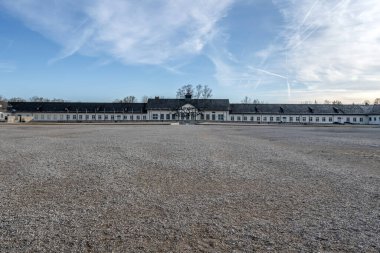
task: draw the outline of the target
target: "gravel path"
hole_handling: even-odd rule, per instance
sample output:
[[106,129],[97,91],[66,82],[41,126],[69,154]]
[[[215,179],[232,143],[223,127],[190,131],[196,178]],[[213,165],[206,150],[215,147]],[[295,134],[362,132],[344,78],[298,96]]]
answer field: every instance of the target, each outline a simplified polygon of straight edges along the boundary
[[234,252],[270,251],[303,252],[380,252],[380,128],[255,126],[83,126],[12,126],[0,125],[0,252]]

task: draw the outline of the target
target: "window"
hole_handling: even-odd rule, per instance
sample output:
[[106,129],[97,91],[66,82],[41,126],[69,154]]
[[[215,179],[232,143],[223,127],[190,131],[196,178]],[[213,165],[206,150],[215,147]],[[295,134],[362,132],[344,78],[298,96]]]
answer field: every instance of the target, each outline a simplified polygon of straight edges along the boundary
[[322,122],[326,122],[326,117],[322,117]]
[[115,115],[111,115],[111,120],[115,120]]
[[62,120],[64,119],[64,115],[62,113],[60,116],[61,121]]
[[79,120],[82,120],[82,117],[84,116],[80,115],[79,116]]
[[300,117],[296,117],[296,122],[299,122],[300,121]]
[[166,120],[170,120],[170,114],[166,114]]
[[293,122],[293,117],[289,117],[289,121],[292,122]]
[[287,121],[287,117],[282,117],[282,119],[285,123]]
[[240,121],[241,121],[241,117],[239,116],[237,116],[237,120]]
[[263,121],[267,121],[267,117],[263,117]]
[[224,121],[224,115],[222,114],[218,114],[218,120],[220,121]]
[[363,118],[360,118],[360,122],[363,122]]
[[319,122],[319,117],[316,117],[316,122]]
[[123,115],[123,118],[124,120],[128,120],[128,115]]
[[329,122],[332,122],[333,120],[333,118],[331,117],[329,117]]
[[208,114],[206,114],[206,120],[210,120],[210,115]]
[[200,119],[203,120],[204,120],[204,114],[200,114]]
[[153,120],[158,120],[158,114],[153,114],[152,117],[153,115]]
[[[72,116],[73,120],[77,120],[77,115],[74,115]],[[50,114],[49,117],[50,119]]]
[[234,116],[229,117],[231,118],[231,121],[234,121]]
[[280,117],[276,117],[276,121],[279,122],[280,121]]
[[309,121],[312,122],[313,120],[313,118],[311,117],[309,117]]
[[215,121],[216,119],[216,115],[215,117],[214,111],[212,115],[212,120]]
[[254,121],[254,117],[252,115],[250,118],[250,121]]
[[243,120],[246,121],[247,121],[247,116],[243,116]]
[[85,119],[88,120],[89,120],[89,115],[85,115]]
[[350,117],[347,117],[346,120],[346,122],[350,122]]
[[92,115],[92,120],[96,120],[96,115]]
[[[34,119],[38,120],[38,115],[36,115],[35,114]],[[3,118],[3,114],[0,114],[0,117]]]
[[104,117],[104,120],[108,120],[109,118],[108,114],[107,116],[106,114]]
[[369,117],[369,121],[372,121],[372,117]]
[[165,115],[164,114],[160,114],[160,120],[164,120]]
[[[172,120],[175,120],[176,116],[176,114],[172,114]],[[201,116],[202,120],[204,117],[203,113]]]
[[130,120],[133,120],[134,119],[133,115],[130,115]]
[[306,117],[302,117],[302,121],[305,122],[306,122]]
[[257,117],[257,121],[260,121],[260,117]]
[[146,120],[146,115],[143,115],[143,120]]
[[355,116],[353,119],[353,122],[357,122],[357,118]]
[[121,115],[117,115],[117,120],[121,120]]
[[70,120],[70,115],[66,115],[66,120]]
[[102,120],[102,115],[98,115],[98,120]]
[[270,122],[273,122],[274,117],[270,117]]

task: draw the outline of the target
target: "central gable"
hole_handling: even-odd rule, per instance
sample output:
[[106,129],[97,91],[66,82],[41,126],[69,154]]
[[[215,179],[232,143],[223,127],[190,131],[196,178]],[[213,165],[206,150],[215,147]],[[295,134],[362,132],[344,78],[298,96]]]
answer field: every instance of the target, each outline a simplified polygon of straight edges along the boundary
[[196,109],[196,107],[188,103],[184,105],[180,108],[183,109]]

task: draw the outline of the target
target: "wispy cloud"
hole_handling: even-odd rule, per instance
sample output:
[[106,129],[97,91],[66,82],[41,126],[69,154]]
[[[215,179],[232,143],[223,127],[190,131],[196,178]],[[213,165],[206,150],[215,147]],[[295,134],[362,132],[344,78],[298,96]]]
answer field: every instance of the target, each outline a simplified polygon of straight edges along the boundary
[[76,53],[93,56],[110,57],[126,64],[160,64],[186,56],[199,54],[210,39],[216,28],[218,21],[224,17],[233,0],[195,0],[191,1],[183,0],[165,0],[149,1],[115,0],[111,1],[101,0],[68,0],[64,1],[22,0],[15,1],[11,0],[1,0],[1,5],[15,15],[23,20],[27,26],[62,45],[63,49],[51,62],[64,58]]
[[277,52],[282,58],[285,53],[287,58],[285,69],[289,70],[289,75],[296,80],[306,84],[312,91],[325,90],[337,90],[336,95],[339,95],[342,90],[363,94],[370,90],[378,95],[380,90],[380,62],[377,57],[380,53],[380,2],[376,0],[351,1],[347,0],[336,1],[318,0],[307,0],[303,1],[274,1],[285,18],[285,29],[282,36],[285,42],[282,48],[282,52]]
[[[351,103],[356,96],[356,102],[362,99],[380,97],[380,62],[378,58],[380,54],[380,2],[376,0],[363,0],[359,1],[349,0],[332,1],[328,0],[306,0],[302,1],[286,0],[273,0],[274,5],[283,17],[283,24],[279,24],[280,32],[266,48],[256,52],[250,59],[241,59],[236,62],[230,61],[224,53],[210,56],[216,67],[216,78],[222,82],[227,80],[229,85],[236,86],[243,80],[247,80],[250,86],[255,88],[272,84],[273,93],[264,88],[261,95],[265,96],[269,94],[280,99],[294,102],[295,99],[299,101],[306,99],[311,100],[321,97],[328,99],[340,99]],[[224,51],[226,46],[220,46]],[[284,93],[287,88],[288,93]]]

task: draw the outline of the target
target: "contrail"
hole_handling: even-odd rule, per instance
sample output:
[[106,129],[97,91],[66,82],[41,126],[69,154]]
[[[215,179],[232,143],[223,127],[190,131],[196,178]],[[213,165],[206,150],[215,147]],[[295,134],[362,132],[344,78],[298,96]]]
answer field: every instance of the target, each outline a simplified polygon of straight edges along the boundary
[[250,68],[254,69],[259,72],[265,73],[265,74],[281,78],[286,80],[288,95],[289,98],[291,94],[291,89],[289,81],[289,78],[285,76],[272,72],[265,70],[257,68],[252,67]]
[[283,79],[287,79],[288,78],[284,76],[276,73],[261,69],[252,67],[251,68],[255,70],[269,75],[278,77]]

